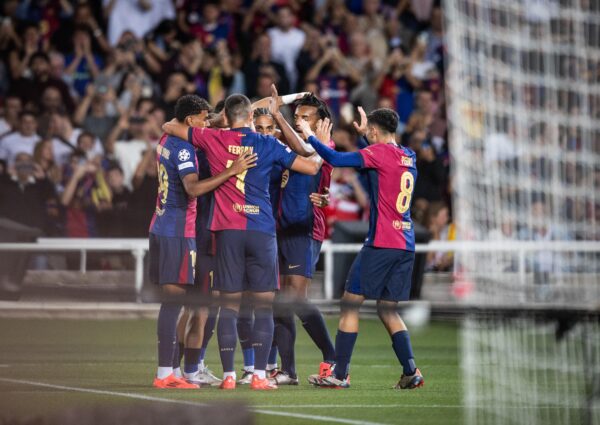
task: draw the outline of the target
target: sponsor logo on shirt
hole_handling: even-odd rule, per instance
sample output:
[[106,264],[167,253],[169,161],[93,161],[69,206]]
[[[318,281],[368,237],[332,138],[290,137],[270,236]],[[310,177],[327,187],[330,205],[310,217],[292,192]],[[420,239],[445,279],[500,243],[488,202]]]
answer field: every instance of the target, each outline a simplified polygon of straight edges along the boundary
[[242,205],[238,203],[234,203],[233,206],[233,210],[238,213],[242,213],[242,212],[249,215],[258,215],[260,212],[260,207],[255,205]]
[[413,167],[413,159],[409,157],[402,157],[401,161],[403,166]]
[[393,224],[393,227],[397,230],[410,230],[412,227],[412,223],[398,220],[394,220],[392,224]]
[[246,146],[232,145],[228,145],[228,152],[235,155],[240,155],[245,152],[253,153],[253,146]]
[[187,161],[190,159],[191,155],[189,150],[185,149],[181,149],[178,154],[178,157],[179,161]]

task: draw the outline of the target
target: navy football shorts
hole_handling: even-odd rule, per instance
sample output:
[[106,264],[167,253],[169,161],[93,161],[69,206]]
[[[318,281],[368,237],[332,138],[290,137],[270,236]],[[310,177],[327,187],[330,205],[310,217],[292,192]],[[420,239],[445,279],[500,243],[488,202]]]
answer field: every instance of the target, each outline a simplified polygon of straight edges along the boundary
[[348,275],[345,288],[347,292],[363,296],[368,299],[394,301],[405,301],[409,299],[414,258],[414,252],[397,249],[377,248],[364,246],[355,259]]
[[239,292],[243,291],[262,292],[279,290],[276,236],[257,231],[239,230],[224,230],[216,232],[216,263],[214,281],[214,290],[226,292]]
[[173,237],[160,236],[150,233],[149,240],[149,273],[150,281],[155,284],[185,284],[194,285],[194,270],[196,259],[196,243],[195,238]]
[[306,235],[297,235],[289,236],[285,235],[278,238],[279,261],[280,275],[299,275],[308,278],[312,278],[318,261],[322,243]]

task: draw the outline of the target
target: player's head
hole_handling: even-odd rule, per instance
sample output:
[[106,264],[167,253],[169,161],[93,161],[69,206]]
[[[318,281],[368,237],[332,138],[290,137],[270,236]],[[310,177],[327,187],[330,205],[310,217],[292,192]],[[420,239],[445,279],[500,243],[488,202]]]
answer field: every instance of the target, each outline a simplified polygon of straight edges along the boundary
[[275,124],[274,119],[270,112],[265,108],[257,108],[254,112],[254,124],[256,132],[263,134],[270,135],[274,135],[275,131]]
[[394,139],[399,120],[398,114],[394,110],[386,108],[382,108],[372,111],[367,117],[367,138],[370,143],[387,142]]
[[250,100],[245,95],[239,94],[233,94],[226,98],[224,106],[224,112],[230,127],[241,125],[245,126],[250,124],[252,120],[252,109]]
[[296,131],[300,132],[299,122],[303,120],[308,122],[312,130],[315,132],[318,121],[327,118],[331,119],[331,114],[325,102],[313,94],[309,93],[295,102],[296,106],[294,117]]
[[192,127],[204,127],[209,110],[210,110],[210,106],[206,100],[196,95],[184,95],[177,100],[175,107],[175,116],[178,121],[186,124]]

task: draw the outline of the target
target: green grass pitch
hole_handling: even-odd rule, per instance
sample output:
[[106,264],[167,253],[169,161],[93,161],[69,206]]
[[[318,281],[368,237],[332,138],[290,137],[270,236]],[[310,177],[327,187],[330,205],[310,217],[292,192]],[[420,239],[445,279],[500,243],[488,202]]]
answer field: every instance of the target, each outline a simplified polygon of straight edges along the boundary
[[[253,409],[300,415],[288,417],[256,413],[256,424],[292,424],[336,423],[335,418],[345,419],[349,423],[369,422],[379,424],[458,424],[463,422],[461,380],[458,359],[457,324],[450,322],[434,322],[424,328],[410,330],[417,363],[426,378],[426,387],[411,391],[396,391],[391,389],[398,379],[401,371],[391,348],[390,340],[381,324],[375,320],[363,320],[352,362],[351,376],[352,388],[345,390],[331,390],[315,388],[306,383],[306,376],[317,371],[320,355],[302,328],[298,325],[297,367],[301,385],[297,387],[282,387],[276,392],[253,392],[244,387],[228,393],[212,388],[189,391],[152,389],[151,384],[155,368],[156,347],[155,336],[155,322],[151,320],[12,320],[2,319],[0,325],[0,420],[12,417],[21,418],[56,413],[69,406],[122,405],[126,403],[157,403],[127,398],[124,393],[201,403],[217,400],[241,399]],[[208,347],[207,364],[220,375],[220,367],[215,336]],[[5,379],[108,392],[103,394],[32,385]],[[327,324],[334,335],[336,320],[331,317]],[[236,359],[241,363],[241,350],[237,350]]]

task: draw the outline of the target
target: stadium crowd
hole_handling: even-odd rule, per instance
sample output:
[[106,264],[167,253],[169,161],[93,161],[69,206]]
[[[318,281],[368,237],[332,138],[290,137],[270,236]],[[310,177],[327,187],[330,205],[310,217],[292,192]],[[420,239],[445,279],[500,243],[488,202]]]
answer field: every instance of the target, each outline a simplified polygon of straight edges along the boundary
[[[431,0],[225,0],[218,1],[164,0],[106,0],[95,2],[67,0],[29,1],[4,0],[0,30],[0,96],[3,113],[0,122],[0,216],[43,230],[46,236],[79,237],[146,237],[156,200],[157,176],[154,148],[162,133],[161,125],[173,117],[175,101],[184,94],[197,93],[215,107],[230,93],[244,93],[253,100],[269,96],[272,82],[282,94],[309,90],[323,99],[331,110],[335,123],[333,138],[339,151],[357,151],[357,134],[351,123],[357,118],[356,106],[362,106],[367,113],[378,107],[391,107],[399,113],[398,141],[416,151],[419,171],[413,203],[413,219],[425,225],[436,239],[453,238],[449,200],[449,172],[444,87],[444,50],[440,2]],[[357,173],[348,167],[334,170],[326,215],[330,233],[336,220],[367,220],[368,200]],[[447,271],[452,263],[446,256],[431,256],[428,268]]]

